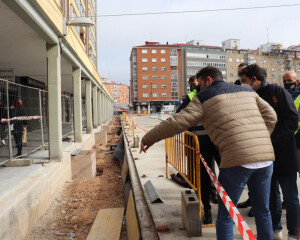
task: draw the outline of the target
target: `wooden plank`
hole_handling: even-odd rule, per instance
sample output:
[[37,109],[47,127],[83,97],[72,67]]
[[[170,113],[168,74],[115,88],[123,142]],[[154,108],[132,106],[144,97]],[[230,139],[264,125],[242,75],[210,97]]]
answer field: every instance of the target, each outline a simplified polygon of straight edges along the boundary
[[119,240],[122,224],[124,212],[124,208],[112,208],[110,209],[103,209],[99,210],[99,211],[94,222],[86,239],[89,240]]
[[140,238],[140,236],[138,222],[133,199],[132,191],[131,189],[129,196],[126,212],[126,223],[127,235],[127,239],[132,240],[139,240]]

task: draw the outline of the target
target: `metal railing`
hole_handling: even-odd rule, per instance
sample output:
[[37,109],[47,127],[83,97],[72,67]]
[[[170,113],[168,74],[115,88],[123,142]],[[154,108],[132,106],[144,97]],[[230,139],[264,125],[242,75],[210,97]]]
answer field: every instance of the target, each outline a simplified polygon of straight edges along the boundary
[[[44,90],[11,82],[5,79],[0,79],[0,165],[4,163],[8,160],[14,157],[22,157],[43,149],[47,145],[49,140],[48,135],[48,92]],[[70,95],[62,95],[62,135],[67,136],[73,133],[73,97]],[[42,157],[46,157],[44,153]]]
[[201,196],[200,173],[200,155],[198,154],[200,151],[198,138],[196,134],[186,131],[165,140],[166,160],[166,178],[170,177],[169,176],[169,164],[171,164],[178,172],[182,177],[189,185],[193,189],[196,191],[200,204],[200,211],[199,213],[201,217]]

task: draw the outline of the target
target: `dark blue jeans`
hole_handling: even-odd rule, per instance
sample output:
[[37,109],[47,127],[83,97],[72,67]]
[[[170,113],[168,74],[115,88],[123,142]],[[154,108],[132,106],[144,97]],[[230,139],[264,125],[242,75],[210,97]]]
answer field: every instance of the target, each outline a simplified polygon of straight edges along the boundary
[[271,183],[270,206],[271,215],[272,215],[273,230],[281,230],[282,228],[281,219],[282,213],[281,194],[280,196],[279,186],[280,184],[282,191],[283,195],[283,199],[286,204],[286,217],[288,233],[291,236],[297,236],[298,232],[300,212],[297,183],[297,173],[293,173],[295,174],[284,176],[277,176],[273,175]]
[[[219,180],[221,184],[235,205],[236,205],[243,191],[246,184],[248,183],[251,201],[257,229],[257,240],[273,240],[273,236],[271,216],[269,208],[270,186],[273,169],[273,164],[267,167],[256,169],[249,169],[242,167],[224,168],[220,169]],[[218,240],[233,240],[233,225],[234,223],[229,214],[225,206],[219,197],[218,215],[216,223],[217,237]]]

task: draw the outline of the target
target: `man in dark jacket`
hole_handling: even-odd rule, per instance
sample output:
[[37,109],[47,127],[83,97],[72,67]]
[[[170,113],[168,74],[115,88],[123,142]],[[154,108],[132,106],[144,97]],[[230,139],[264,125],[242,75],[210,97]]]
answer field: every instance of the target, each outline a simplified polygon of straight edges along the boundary
[[242,64],[239,64],[238,69],[238,76],[239,76],[238,79],[233,83],[236,85],[241,85],[241,80],[239,75],[241,71],[241,70],[247,66],[248,65],[244,63],[240,63]]
[[256,91],[258,95],[271,105],[277,114],[278,121],[271,136],[272,143],[274,148],[275,156],[274,170],[271,183],[270,204],[270,209],[272,217],[273,231],[273,235],[274,239],[283,239],[282,232],[281,218],[282,212],[281,200],[279,186],[280,184],[283,194],[283,198],[286,203],[287,219],[287,227],[289,236],[288,240],[298,239],[298,224],[300,213],[300,209],[298,196],[297,179],[298,164],[294,134],[298,127],[298,115],[292,98],[288,91],[275,84],[269,84],[264,78],[263,70],[257,64],[252,64],[242,70],[240,74],[242,85],[246,87],[251,88]]
[[300,113],[299,109],[300,103],[300,86],[298,78],[297,80],[297,76],[296,72],[292,71],[289,71],[283,75],[283,78],[284,88],[288,90],[292,95],[293,100],[297,111],[298,113],[298,129],[296,133],[295,131],[295,138],[297,150],[298,160],[298,164],[300,168],[300,124],[299,125],[300,119]]

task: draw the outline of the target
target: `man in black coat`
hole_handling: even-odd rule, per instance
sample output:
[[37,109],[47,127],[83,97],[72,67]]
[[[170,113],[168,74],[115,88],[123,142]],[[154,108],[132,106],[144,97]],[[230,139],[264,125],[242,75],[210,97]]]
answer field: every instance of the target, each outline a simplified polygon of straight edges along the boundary
[[243,69],[240,74],[242,85],[246,87],[251,88],[262,98],[273,107],[277,115],[278,121],[272,134],[271,138],[275,154],[275,158],[274,169],[271,184],[270,205],[270,209],[272,217],[274,239],[283,239],[282,232],[281,217],[282,213],[281,198],[279,188],[279,184],[281,187],[284,201],[286,202],[286,209],[287,227],[290,240],[298,239],[300,210],[298,195],[297,178],[298,164],[294,134],[298,127],[298,115],[292,98],[289,92],[276,84],[269,84],[265,79],[265,75],[262,69],[257,64],[252,64]]

